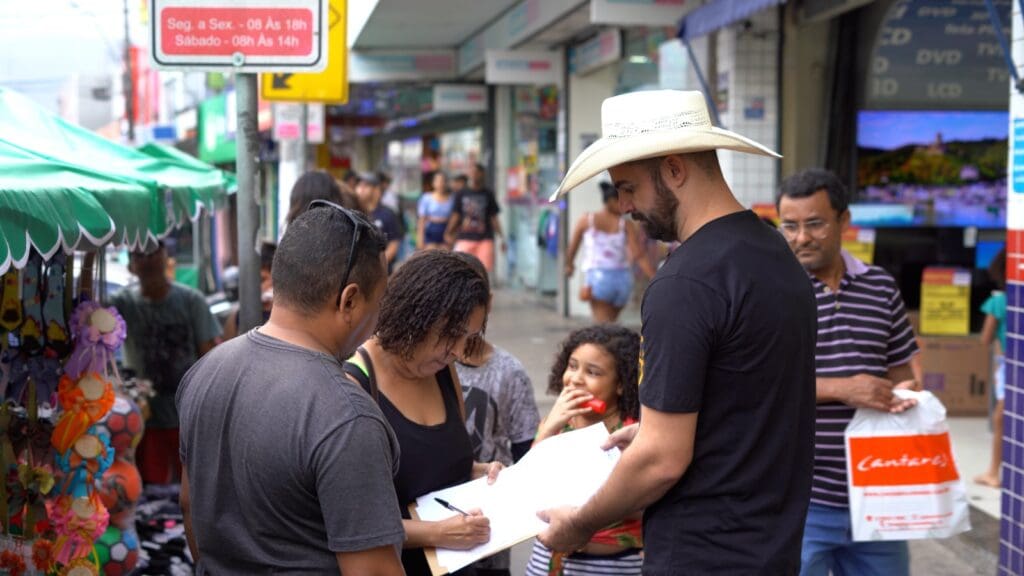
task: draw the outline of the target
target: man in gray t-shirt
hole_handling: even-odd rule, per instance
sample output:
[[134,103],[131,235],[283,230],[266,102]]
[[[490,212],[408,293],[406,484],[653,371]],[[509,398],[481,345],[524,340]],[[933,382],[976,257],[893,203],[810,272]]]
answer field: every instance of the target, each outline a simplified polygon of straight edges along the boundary
[[373,329],[386,281],[383,239],[365,219],[339,208],[313,208],[291,223],[278,248],[273,265],[274,303],[268,323],[211,351],[185,375],[176,397],[181,429],[180,453],[184,466],[182,502],[190,544],[200,574],[347,574],[396,576],[403,573],[398,551],[405,537],[392,479],[399,463],[398,442],[373,399],[345,377],[338,359],[348,357]]
[[125,320],[127,331],[124,349],[125,365],[153,384],[155,395],[149,399],[145,431],[137,452],[137,459],[142,479],[146,484],[174,484],[180,481],[180,464],[177,453],[178,435],[178,417],[174,403],[175,393],[182,378],[198,359],[213,348],[219,341],[221,327],[212,315],[202,294],[194,289],[169,280],[166,273],[168,256],[166,246],[161,242],[151,250],[133,252],[130,257],[130,269],[138,278],[138,283],[121,290],[111,297],[109,303],[116,307]]

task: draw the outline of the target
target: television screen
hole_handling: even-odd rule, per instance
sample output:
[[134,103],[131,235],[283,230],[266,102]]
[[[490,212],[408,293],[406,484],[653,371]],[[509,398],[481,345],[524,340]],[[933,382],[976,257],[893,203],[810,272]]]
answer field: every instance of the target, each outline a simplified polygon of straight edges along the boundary
[[[858,112],[857,139],[857,201],[871,205],[904,205],[907,211],[863,210],[859,212],[871,221],[861,221],[856,224],[867,226],[903,225],[1005,228],[1006,209],[1008,137],[1008,113],[1004,111],[871,111]],[[904,215],[887,219],[889,213]]]

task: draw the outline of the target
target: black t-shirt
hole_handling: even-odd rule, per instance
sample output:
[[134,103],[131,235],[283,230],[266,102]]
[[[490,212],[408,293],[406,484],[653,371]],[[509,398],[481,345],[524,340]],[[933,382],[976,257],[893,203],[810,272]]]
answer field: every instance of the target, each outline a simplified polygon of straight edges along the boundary
[[[371,212],[370,218],[374,224],[385,237],[385,241],[389,244],[395,241],[401,242],[403,236],[402,229],[399,219],[395,212],[389,208],[383,205],[378,205],[378,207]],[[392,271],[394,261],[388,261],[388,273]]]
[[484,188],[479,190],[465,189],[456,193],[453,200],[453,213],[461,216],[461,223],[457,235],[457,239],[475,241],[489,239],[493,239],[494,233],[492,218],[500,212],[494,193],[488,189]]
[[669,413],[698,413],[693,459],[682,479],[644,513],[645,576],[690,574],[773,575],[799,573],[801,542],[811,485],[814,441],[816,307],[810,280],[780,235],[745,210],[716,219],[704,226],[673,252],[644,293],[640,401],[649,408]]
[[380,205],[371,212],[371,219],[380,232],[385,235],[386,242],[400,241],[402,237],[402,231],[399,219],[395,212],[389,208],[383,205]]

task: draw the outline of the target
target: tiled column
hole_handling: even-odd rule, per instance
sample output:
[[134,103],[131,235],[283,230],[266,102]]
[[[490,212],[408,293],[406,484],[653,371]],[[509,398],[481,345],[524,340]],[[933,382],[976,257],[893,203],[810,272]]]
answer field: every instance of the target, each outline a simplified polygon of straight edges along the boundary
[[[711,87],[724,102],[720,120],[725,127],[752,139],[774,150],[778,150],[778,55],[779,45],[778,8],[769,8],[754,14],[744,22],[719,31],[717,50],[718,79],[710,79]],[[724,176],[738,199],[745,205],[774,202],[778,161],[766,157],[727,151],[719,151]]]
[[[1004,417],[1001,517],[999,576],[1024,575],[1024,146],[1017,146],[1018,137],[1024,143],[1024,97],[1011,87],[1009,136],[1010,146],[1008,189],[1007,246],[1008,311],[1007,316],[1007,380]],[[1024,27],[1018,3],[1014,2],[1012,12],[1013,44],[1011,52],[1019,73],[1024,73]],[[1022,161],[1014,162],[1017,153],[1022,154]],[[1023,180],[1020,185],[1013,182],[1019,178]]]

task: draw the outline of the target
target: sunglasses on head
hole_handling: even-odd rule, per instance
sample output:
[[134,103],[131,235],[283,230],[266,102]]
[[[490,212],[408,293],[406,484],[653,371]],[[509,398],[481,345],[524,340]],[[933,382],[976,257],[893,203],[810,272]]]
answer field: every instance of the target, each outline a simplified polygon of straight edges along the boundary
[[339,212],[347,217],[352,225],[353,229],[353,235],[350,245],[345,267],[338,294],[336,306],[340,306],[342,293],[348,283],[349,278],[354,261],[355,251],[357,245],[360,239],[361,231],[361,227],[364,223],[353,211],[337,204],[326,200],[313,200],[308,206],[307,211],[319,207],[329,207]]

